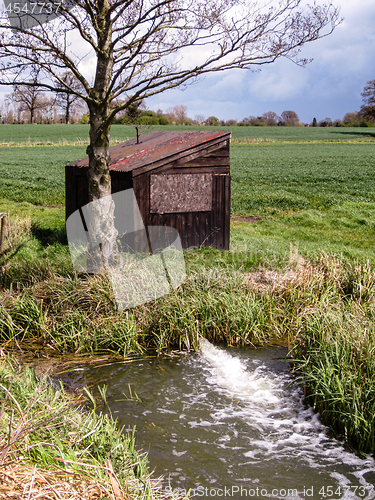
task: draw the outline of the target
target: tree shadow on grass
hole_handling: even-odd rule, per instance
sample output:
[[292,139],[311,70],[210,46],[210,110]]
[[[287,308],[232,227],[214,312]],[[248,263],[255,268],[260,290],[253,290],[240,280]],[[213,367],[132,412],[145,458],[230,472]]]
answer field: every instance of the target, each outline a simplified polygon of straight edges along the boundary
[[375,130],[373,131],[367,131],[365,132],[361,130],[357,132],[341,130],[335,130],[330,132],[333,134],[338,134],[344,136],[342,137],[349,136],[364,137],[368,137],[375,138]]
[[56,229],[46,228],[41,227],[37,223],[33,223],[31,227],[31,233],[40,243],[44,247],[50,246],[55,244],[68,245],[67,235],[65,227],[61,227]]
[[8,248],[7,248],[0,253],[0,266],[4,266],[9,262],[26,246],[24,242],[17,244],[17,246]]

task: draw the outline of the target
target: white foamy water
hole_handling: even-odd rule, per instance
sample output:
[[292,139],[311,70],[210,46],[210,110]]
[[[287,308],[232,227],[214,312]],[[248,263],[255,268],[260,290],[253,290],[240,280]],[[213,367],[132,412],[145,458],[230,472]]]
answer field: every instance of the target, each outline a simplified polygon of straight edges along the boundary
[[[126,365],[114,365],[95,370],[95,377],[108,385],[107,398],[110,409],[119,421],[119,425],[131,428],[136,425],[137,446],[148,453],[150,467],[157,475],[169,475],[171,489],[195,492],[195,498],[263,498],[299,500],[364,500],[375,500],[375,463],[372,457],[361,458],[347,450],[320,421],[319,416],[304,401],[302,392],[291,375],[288,364],[274,359],[286,355],[282,348],[258,349],[232,349],[215,347],[203,339],[200,353],[173,358],[154,358]],[[141,399],[143,403],[126,401],[122,393],[128,393],[128,383]]]
[[[235,418],[241,421],[249,427],[249,438],[243,436],[241,449],[238,458],[242,455],[241,466],[250,466],[267,462],[289,463],[291,469],[295,462],[306,465],[312,470],[327,474],[331,478],[337,494],[331,498],[362,498],[371,499],[375,498],[374,484],[367,481],[364,476],[375,472],[375,461],[369,456],[365,459],[345,450],[341,442],[333,438],[328,428],[320,422],[319,415],[304,403],[302,392],[288,371],[278,372],[273,371],[264,364],[255,359],[249,360],[240,355],[213,346],[206,339],[201,339],[201,356],[206,382],[218,392],[237,403],[227,405],[212,412],[215,421],[223,424]],[[227,436],[222,436],[223,447]],[[353,482],[354,477],[356,481],[357,489]]]
[[234,395],[239,398],[252,404],[258,402],[265,404],[276,404],[280,402],[280,399],[273,389],[271,381],[265,376],[260,376],[259,371],[255,370],[251,372],[247,370],[246,364],[236,357],[216,348],[205,339],[201,338],[200,342],[202,358],[209,363],[211,375],[207,375],[207,382],[227,390],[229,396]]

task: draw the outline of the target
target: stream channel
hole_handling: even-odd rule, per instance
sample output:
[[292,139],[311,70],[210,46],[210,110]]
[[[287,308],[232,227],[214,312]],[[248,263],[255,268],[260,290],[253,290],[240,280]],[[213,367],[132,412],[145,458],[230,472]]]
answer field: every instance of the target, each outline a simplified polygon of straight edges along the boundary
[[[120,426],[130,431],[136,425],[136,447],[148,453],[149,465],[155,476],[165,475],[163,490],[172,494],[185,493],[190,489],[193,498],[201,498],[350,499],[375,499],[375,463],[372,457],[361,458],[348,450],[319,420],[319,416],[304,401],[301,389],[294,379],[287,361],[278,359],[286,356],[286,349],[277,347],[260,349],[234,349],[212,346],[208,341],[202,341],[202,352],[177,356],[151,357],[140,358],[129,363],[115,362],[95,369],[85,366],[77,367],[71,375],[91,386],[107,384],[107,404]],[[133,395],[130,399],[129,385]]]

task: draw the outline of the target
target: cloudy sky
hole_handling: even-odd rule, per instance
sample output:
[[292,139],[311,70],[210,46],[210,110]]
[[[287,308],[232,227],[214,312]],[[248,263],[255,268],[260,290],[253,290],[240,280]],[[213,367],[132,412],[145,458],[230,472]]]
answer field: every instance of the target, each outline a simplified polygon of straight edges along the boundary
[[362,103],[361,93],[366,82],[375,78],[375,0],[332,0],[333,4],[341,8],[340,14],[345,19],[330,36],[303,46],[301,56],[315,59],[303,69],[286,59],[279,60],[275,63],[262,68],[261,72],[236,70],[218,75],[211,75],[184,90],[174,90],[149,99],[147,103],[149,108],[155,110],[159,108],[165,111],[170,106],[177,104],[185,104],[188,108],[188,115],[193,118],[197,113],[207,117],[213,115],[225,120],[232,119],[242,120],[244,117],[260,115],[268,111],[274,111],[279,115],[285,110],[294,110],[302,121],[308,123],[315,117],[319,120],[329,117],[333,120],[338,118],[342,119],[346,112],[359,110]]
[[[224,120],[235,119],[239,121],[246,117],[262,115],[265,111],[273,111],[280,115],[285,109],[297,112],[301,122],[310,123],[315,116],[318,121],[328,117],[332,119],[343,118],[346,112],[358,111],[362,103],[361,93],[367,81],[375,78],[375,0],[332,0],[333,5],[341,7],[340,15],[345,19],[330,36],[308,44],[302,48],[301,57],[313,58],[313,62],[303,68],[284,58],[262,68],[261,72],[253,72],[249,70],[232,70],[224,73],[208,75],[197,83],[189,86],[184,90],[175,89],[149,99],[146,103],[149,109],[166,111],[170,107],[177,104],[185,104],[188,109],[188,116],[192,118],[199,114],[208,117],[212,115]],[[90,56],[86,61],[88,74],[93,74],[95,69],[95,60]],[[0,87],[0,102],[10,88]],[[330,0],[318,0],[319,5]]]

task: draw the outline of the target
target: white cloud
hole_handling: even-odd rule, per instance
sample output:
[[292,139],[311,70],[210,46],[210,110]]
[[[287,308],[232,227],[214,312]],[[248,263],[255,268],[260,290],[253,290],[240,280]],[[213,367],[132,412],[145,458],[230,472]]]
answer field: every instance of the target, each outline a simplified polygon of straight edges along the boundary
[[[375,2],[371,0],[340,0],[341,14],[345,19],[332,34],[320,40],[305,45],[300,53],[302,57],[313,58],[313,62],[302,68],[285,59],[264,67],[260,73],[234,71],[223,74],[209,75],[202,81],[193,86],[189,86],[184,93],[175,90],[149,100],[149,107],[153,106],[154,100],[162,103],[161,108],[166,109],[170,104],[185,103],[188,107],[189,113],[192,117],[195,111],[207,116],[213,114],[223,119],[236,118],[240,120],[245,116],[258,115],[272,109],[280,114],[284,109],[295,109],[302,121],[310,121],[315,114],[319,120],[331,115],[332,119],[343,117],[346,112],[358,110],[361,105],[361,92],[367,80],[375,78],[374,68],[375,64]],[[196,96],[200,97],[199,103]]]
[[252,99],[261,100],[259,101],[272,103],[285,100],[293,96],[297,96],[302,93],[307,82],[308,74],[289,60],[275,62],[272,67],[267,67],[261,72],[249,78],[248,92]]

